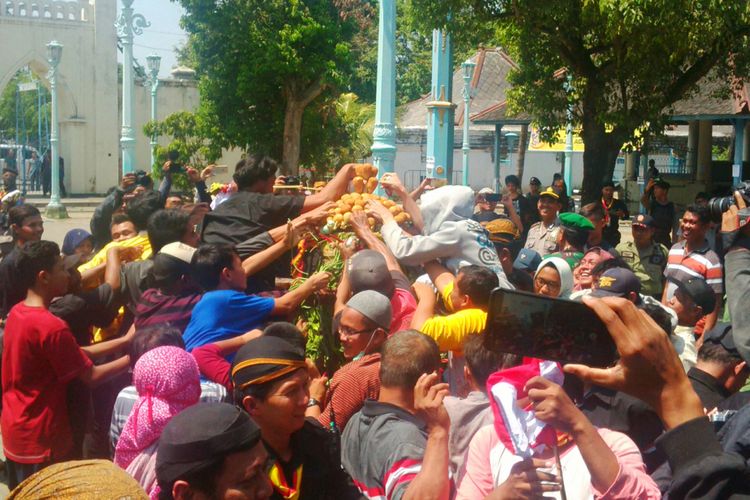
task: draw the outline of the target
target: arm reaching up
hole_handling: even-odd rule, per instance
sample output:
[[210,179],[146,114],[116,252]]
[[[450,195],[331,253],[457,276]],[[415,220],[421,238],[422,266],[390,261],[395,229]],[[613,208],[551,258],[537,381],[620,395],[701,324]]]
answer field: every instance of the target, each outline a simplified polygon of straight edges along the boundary
[[297,288],[287,293],[281,297],[275,300],[275,304],[271,314],[275,315],[288,315],[295,311],[305,299],[313,293],[326,287],[332,276],[326,272],[319,272],[311,276],[301,285]]

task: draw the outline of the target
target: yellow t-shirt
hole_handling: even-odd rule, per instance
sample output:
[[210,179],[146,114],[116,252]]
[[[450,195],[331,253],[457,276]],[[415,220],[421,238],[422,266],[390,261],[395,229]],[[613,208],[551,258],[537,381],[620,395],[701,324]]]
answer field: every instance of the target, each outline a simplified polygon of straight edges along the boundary
[[[458,353],[462,352],[463,343],[468,335],[482,333],[486,327],[487,313],[481,309],[471,308],[459,311],[446,316],[434,316],[426,321],[420,329],[423,333],[434,339],[437,343],[441,351],[453,351]],[[440,292],[447,307],[451,310],[450,295],[453,288],[452,282]]]
[[[102,264],[106,263],[106,259],[108,250],[113,247],[136,247],[140,246],[142,249],[141,255],[135,260],[143,260],[149,258],[152,253],[151,245],[146,232],[142,231],[135,237],[117,242],[111,242],[106,245],[89,261],[79,266],[77,271],[82,272],[94,268]],[[124,306],[118,310],[118,315],[110,325],[104,328],[94,328],[93,335],[93,341],[96,343],[113,338],[119,330],[124,314]],[[83,287],[96,287],[101,283],[86,282]]]
[[141,257],[137,260],[143,260],[149,258],[152,252],[150,242],[146,232],[144,230],[134,237],[129,239],[117,242],[111,242],[106,245],[98,252],[93,256],[91,260],[79,266],[77,271],[82,272],[92,269],[106,262],[107,253],[109,249],[116,246],[119,247],[133,247],[140,246],[142,249]]

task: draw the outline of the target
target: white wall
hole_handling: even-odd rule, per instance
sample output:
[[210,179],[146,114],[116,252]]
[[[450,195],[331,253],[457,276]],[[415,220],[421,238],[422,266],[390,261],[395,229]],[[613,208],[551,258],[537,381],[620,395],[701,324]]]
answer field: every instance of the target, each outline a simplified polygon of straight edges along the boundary
[[[560,165],[556,160],[556,152],[526,152],[525,165],[522,183],[524,188],[532,176],[538,177],[544,185],[550,184],[554,173],[560,171]],[[400,143],[398,147],[395,162],[395,170],[410,189],[415,187],[418,182],[416,175],[408,172],[416,170],[425,171],[425,166],[419,144],[406,144]],[[469,184],[476,190],[486,186],[494,186],[494,167],[490,150],[471,150],[469,158]],[[573,152],[573,187],[580,186],[582,181],[583,161],[583,155],[579,152]],[[509,163],[501,163],[500,172],[501,183],[504,184],[504,176],[516,173],[515,164],[516,155],[513,154]],[[463,155],[461,149],[454,149],[454,172],[461,171]]]

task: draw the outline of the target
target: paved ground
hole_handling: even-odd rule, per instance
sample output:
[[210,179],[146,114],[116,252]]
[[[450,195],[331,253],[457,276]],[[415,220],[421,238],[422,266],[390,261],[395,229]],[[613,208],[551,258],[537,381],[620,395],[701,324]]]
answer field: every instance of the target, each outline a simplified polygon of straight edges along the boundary
[[59,220],[44,218],[44,239],[54,241],[61,245],[65,235],[71,229],[81,228],[90,231],[90,220],[93,213],[77,212],[70,214],[71,218]]

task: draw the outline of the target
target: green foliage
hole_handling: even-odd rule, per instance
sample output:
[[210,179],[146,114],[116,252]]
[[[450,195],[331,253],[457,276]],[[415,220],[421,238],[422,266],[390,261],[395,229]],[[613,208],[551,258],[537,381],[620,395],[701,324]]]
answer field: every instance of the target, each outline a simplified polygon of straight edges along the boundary
[[[746,75],[749,67],[750,9],[747,2],[716,0],[549,0],[410,0],[426,19],[445,19],[449,12],[454,12],[452,27],[457,37],[465,36],[463,29],[474,24],[491,24],[496,27],[503,46],[520,66],[510,77],[514,87],[509,94],[510,105],[534,115],[544,138],[549,138],[565,123],[567,106],[572,105],[574,126],[581,128],[586,150],[584,154],[584,200],[595,197],[601,181],[611,177],[617,150],[628,140],[637,145],[662,128],[671,105],[696,91],[698,82],[704,77],[723,81],[728,94],[731,75]],[[565,68],[571,80],[567,90],[565,73],[554,73]]]
[[[301,159],[304,171],[310,174],[313,180],[326,180],[333,176],[339,165],[361,161],[369,156],[372,143],[372,133],[374,125],[375,105],[360,102],[358,96],[352,93],[346,93],[322,103],[320,107],[309,107],[304,121],[302,149],[306,152]],[[306,127],[318,127],[317,135]]]
[[[152,177],[159,180],[163,176],[162,165],[167,161],[169,151],[175,151],[179,153],[180,163],[201,170],[221,157],[221,147],[205,137],[211,137],[211,127],[214,125],[197,114],[181,111],[170,115],[160,122],[149,121],[144,127],[144,133],[148,138],[153,134],[162,137],[171,137],[171,142],[165,147],[156,145],[156,164],[152,166]],[[189,192],[193,189],[188,182],[186,176],[181,174],[174,176],[173,182],[178,189],[184,192]]]
[[[19,84],[40,80],[28,70],[20,70],[9,82],[0,96],[0,142],[14,142],[16,137],[16,90]],[[37,94],[36,90],[18,93],[20,104],[20,113],[18,117],[18,126],[19,142],[31,145],[41,152],[42,148],[38,143],[38,126],[39,120]],[[46,104],[41,108],[41,118],[49,117],[50,111],[50,95],[46,87],[39,82],[38,91],[44,95]],[[26,136],[22,136],[21,123],[25,119]],[[47,141],[46,137],[42,137],[43,146]],[[43,126],[41,134],[45,133]]]
[[[429,92],[431,84],[432,44],[432,30],[435,26],[431,23],[432,19],[427,17],[409,0],[397,0],[396,50],[397,54],[397,105],[401,105],[419,98]],[[374,102],[376,89],[377,53],[378,28],[377,17],[373,16],[354,38],[352,51],[354,63],[350,89],[366,102]],[[494,46],[498,40],[496,29],[492,24],[461,24],[460,36],[453,37],[454,57],[454,65],[457,69],[462,62],[475,53],[480,46]]]
[[[356,31],[356,21],[351,18],[345,18],[332,0],[178,0],[186,12],[181,23],[189,35],[189,52],[185,52],[186,60],[194,61],[199,81],[201,100],[200,116],[213,117],[221,125],[213,128],[211,137],[222,147],[236,147],[278,158],[282,156],[285,113],[289,101],[300,102],[302,109],[313,103],[333,99],[346,84],[351,70],[351,40]],[[304,129],[312,135],[303,144],[316,143],[316,126]],[[319,118],[306,113],[305,122]]]
[[719,161],[730,161],[730,147],[726,146],[716,145],[712,145],[712,159]]

